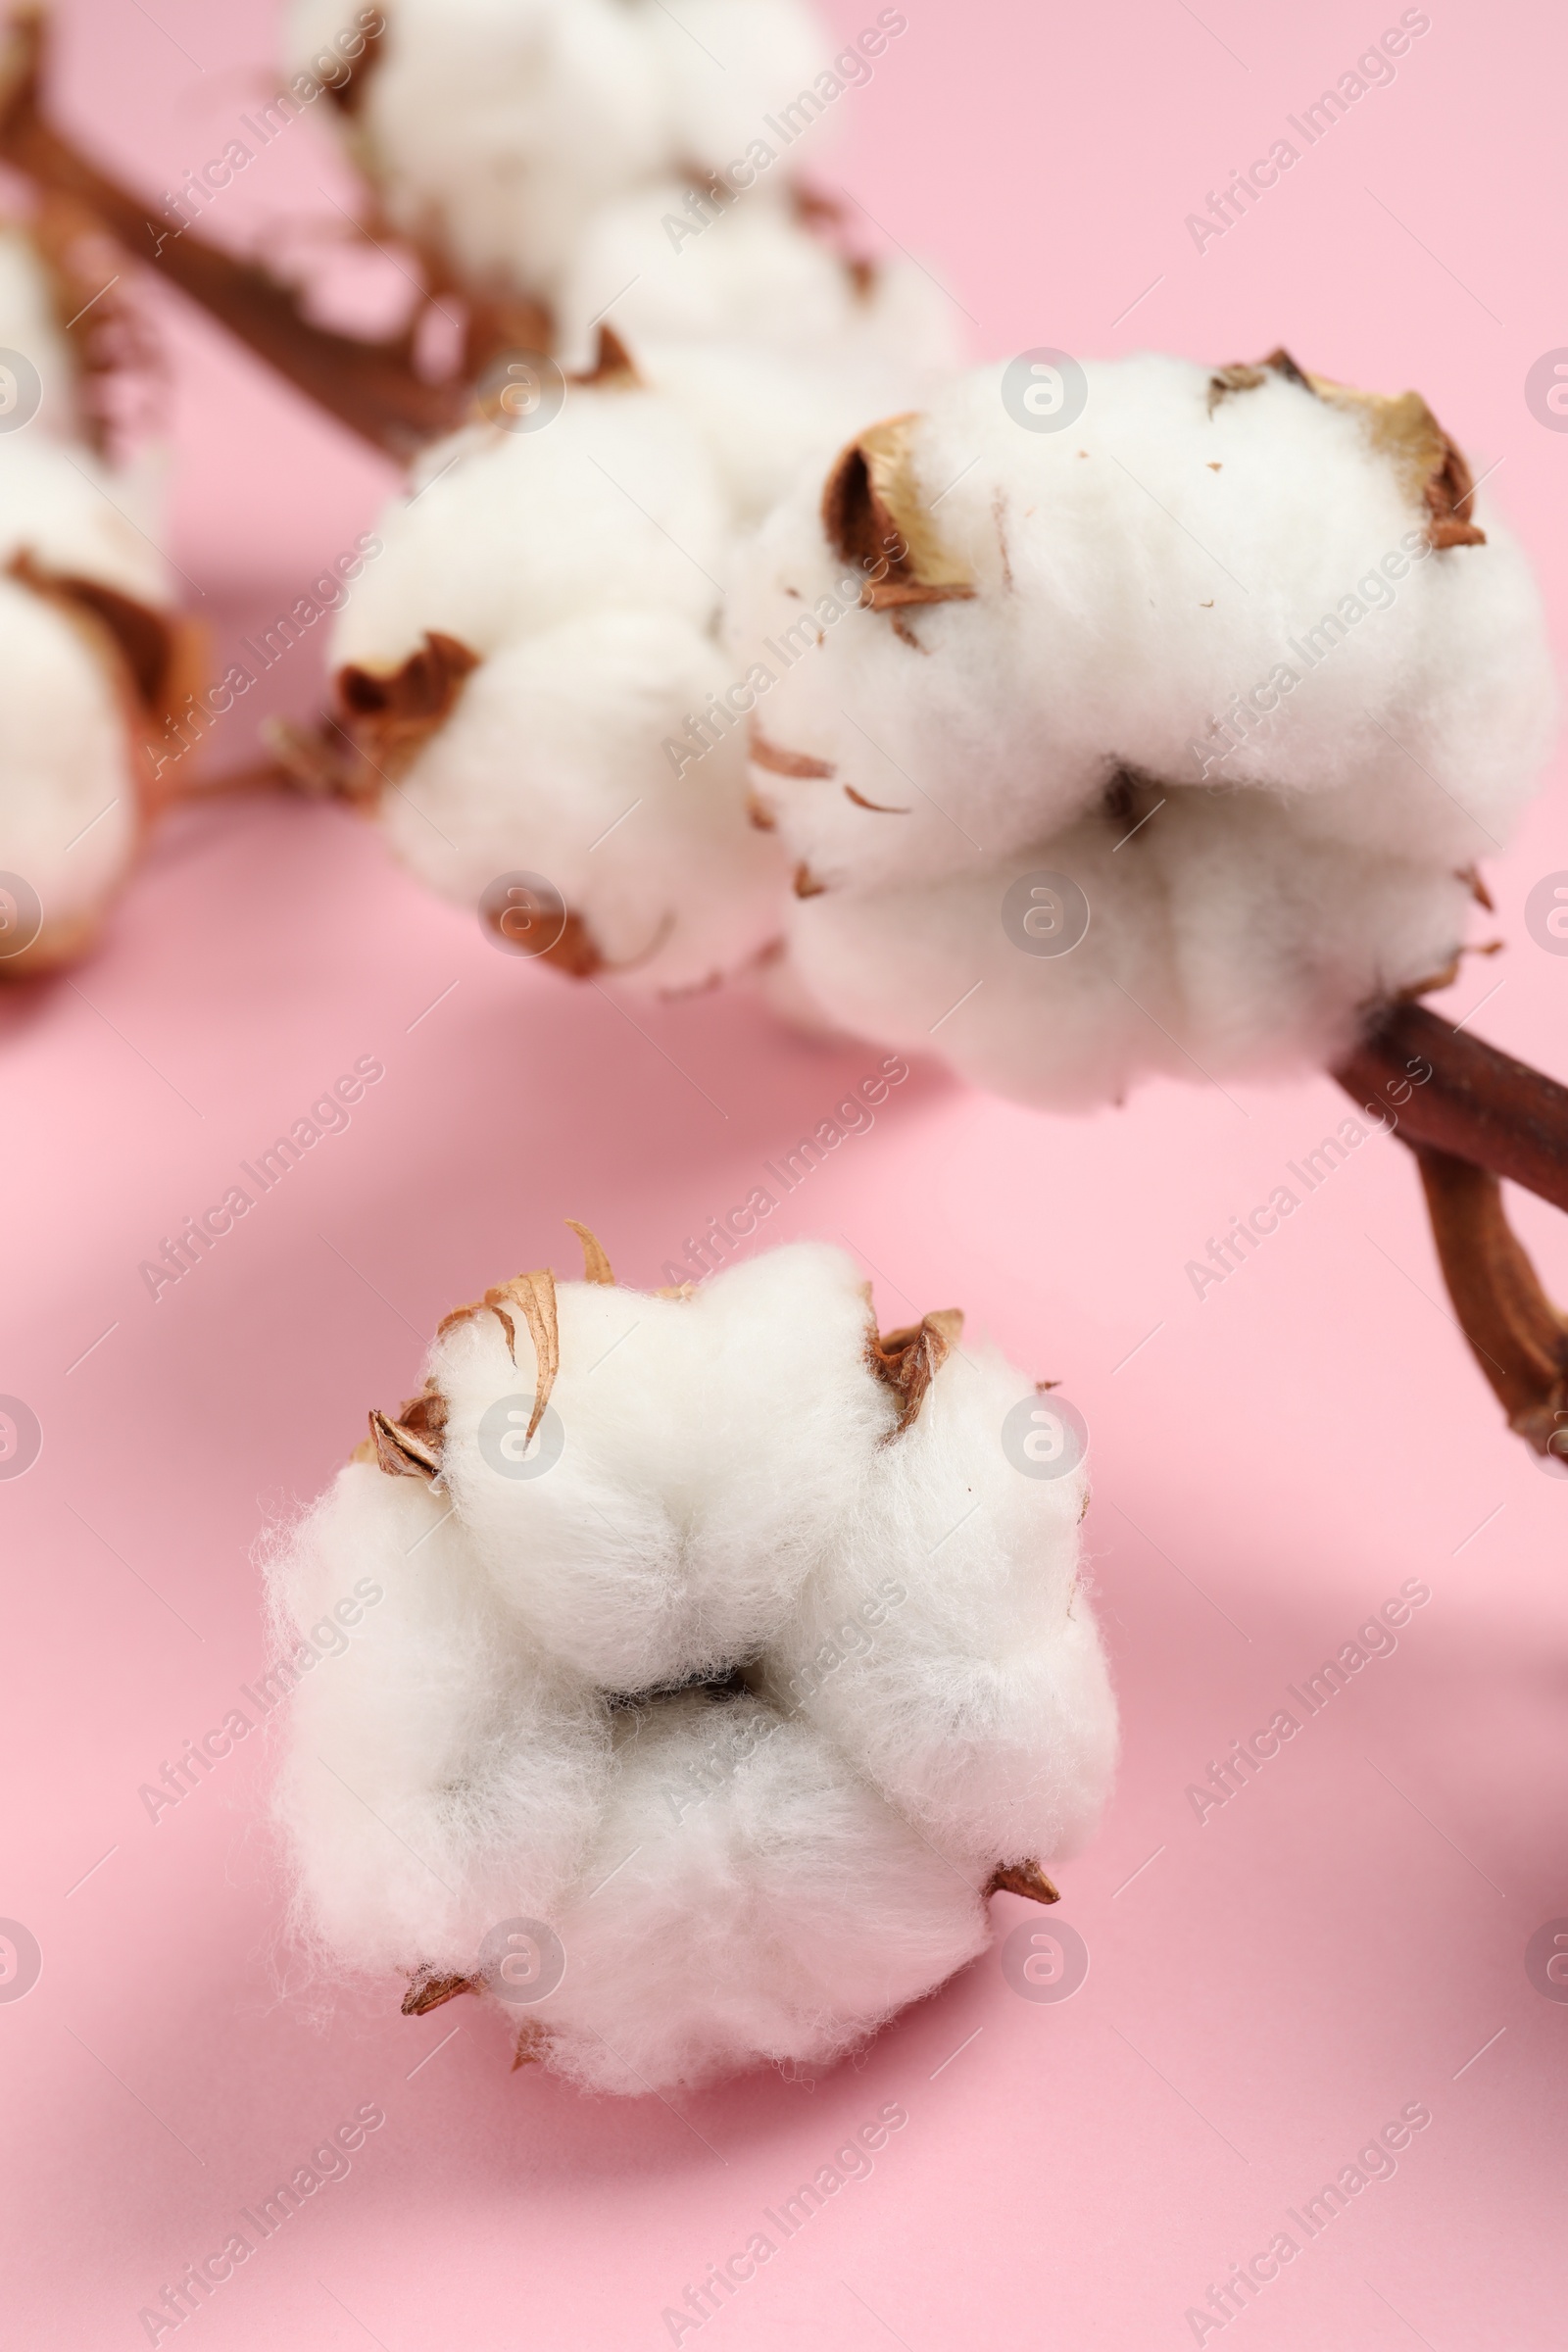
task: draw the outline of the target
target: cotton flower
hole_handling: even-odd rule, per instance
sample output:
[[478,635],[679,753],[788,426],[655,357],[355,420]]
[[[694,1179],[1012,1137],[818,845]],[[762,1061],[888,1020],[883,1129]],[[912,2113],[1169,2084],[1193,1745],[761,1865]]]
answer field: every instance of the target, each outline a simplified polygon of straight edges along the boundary
[[1417,395],[1382,401],[1304,374],[1282,352],[1260,367],[1217,371],[1155,356],[1087,367],[1081,406],[1059,429],[1035,429],[1013,369],[990,368],[855,438],[827,476],[785,500],[751,548],[730,612],[737,662],[760,658],[773,674],[755,715],[753,793],[793,861],[799,898],[789,928],[789,979],[841,1026],[908,1050],[932,1046],[981,1083],[1039,1103],[1114,1099],[1142,1071],[1244,1073],[1343,1054],[1366,1004],[1434,982],[1459,954],[1478,855],[1507,838],[1546,748],[1555,701],[1539,604],[1524,558],[1472,489],[1467,466]]
[[[798,0],[684,0],[678,16],[650,0],[384,0],[385,27],[346,84],[342,117],[354,153],[391,224],[420,247],[436,249],[448,272],[466,287],[553,299],[587,220],[598,208],[662,176],[719,172],[762,135],[763,116],[810,84],[831,54],[831,37]],[[286,48],[291,69],[305,70],[329,47],[344,19],[340,0],[301,0],[290,12]]]
[[[584,1233],[585,1282],[527,1273],[447,1319],[427,1361],[423,1391],[394,1418],[371,1415],[371,1439],[278,1552],[271,1579],[277,1621],[300,1642],[352,1592],[356,1632],[335,1657],[305,1643],[277,1805],[296,1868],[300,1925],[333,1966],[407,1976],[407,2011],[476,1991],[519,2028],[517,2051],[602,2091],[667,2090],[763,2062],[827,2062],[987,1947],[986,1893],[1002,1884],[1054,1900],[1037,1858],[1070,1854],[1093,1831],[1115,1758],[1115,1709],[1080,1573],[1081,1453],[1042,1476],[1014,1442],[1019,1417],[1052,1420],[1029,1380],[990,1348],[965,1347],[956,1312],[881,1338],[854,1265],[838,1251],[801,1244],[737,1264],[697,1292],[647,1296],[616,1287],[600,1246]],[[506,1955],[528,1949],[522,1994]]]
[[[820,471],[848,429],[867,377],[759,355],[740,346],[659,353],[644,379],[609,338],[593,377],[555,384],[564,406],[529,431],[503,411],[429,452],[377,527],[385,549],[339,616],[332,644],[341,716],[356,756],[336,784],[373,810],[396,854],[438,892],[487,912],[500,938],[578,974],[620,971],[632,985],[672,993],[754,967],[776,944],[785,917],[787,870],[778,848],[747,820],[745,695],[721,638],[722,600],[740,539],[806,469]],[[515,937],[506,876],[545,882],[558,915]]]
[[172,611],[166,568],[157,549],[158,506],[148,465],[115,466],[77,437],[76,383],[58,328],[50,279],[24,232],[12,228],[0,239],[0,711],[5,716],[0,771],[0,979],[28,977],[76,957],[90,945],[161,798],[150,739],[181,685],[194,649],[188,631]]

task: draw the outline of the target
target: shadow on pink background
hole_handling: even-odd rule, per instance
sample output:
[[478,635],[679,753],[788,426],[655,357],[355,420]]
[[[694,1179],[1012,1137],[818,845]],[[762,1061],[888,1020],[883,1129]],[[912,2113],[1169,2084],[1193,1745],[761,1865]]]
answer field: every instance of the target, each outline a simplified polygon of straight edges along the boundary
[[[523,1264],[573,1265],[563,1218],[585,1218],[639,1284],[822,1116],[876,1056],[785,1036],[743,997],[625,1013],[491,951],[471,918],[431,901],[345,815],[251,801],[172,825],[84,970],[0,1011],[7,1297],[0,1382],[41,1417],[42,1458],[0,1494],[7,1626],[0,1717],[6,1810],[0,1907],[42,1944],[41,1981],[1,2014],[8,2342],[92,2352],[148,2340],[138,2316],[365,2103],[386,2115],[360,2152],[178,2331],[217,2348],[492,2345],[620,2352],[672,2341],[663,2314],[889,2101],[908,2125],[686,2344],[820,2352],[982,2345],[1151,2352],[1200,2340],[1188,2311],[1286,2230],[1299,2250],[1220,2334],[1263,2352],[1533,2352],[1563,2343],[1563,2058],[1568,2013],[1526,1975],[1529,1938],[1568,1909],[1563,1822],[1568,1494],[1510,1438],[1446,1311],[1409,1158],[1369,1141],[1238,1276],[1198,1303],[1182,1268],[1346,1113],[1326,1079],[1260,1091],[1149,1087],[1123,1111],[1077,1123],[1029,1115],[921,1071],[773,1219],[772,1235],[843,1238],[874,1279],[884,1323],[956,1302],[1036,1374],[1061,1379],[1094,1431],[1094,1570],[1125,1712],[1126,1765],[1099,1845],[1064,1871],[1064,1913],[1092,1954],[1087,1983],[1061,2004],[1017,1998],[995,1953],[815,2084],[760,2077],[679,2102],[595,2103],[509,2064],[500,2028],[312,1986],[283,1942],[260,1735],[153,1824],[137,1790],[235,1705],[267,1662],[251,1548],[263,1524],[317,1493],[363,1431],[365,1408],[405,1395],[439,1313]],[[1565,36],[1547,11],[1432,7],[1430,31],[1247,220],[1199,255],[1183,220],[1398,17],[1338,1],[1293,14],[1222,0],[1102,11],[909,4],[910,30],[847,107],[842,172],[886,235],[931,259],[987,357],[1045,342],[1091,354],[1161,346],[1220,364],[1288,343],[1301,363],[1359,384],[1424,390],[1534,550],[1561,629],[1568,445],[1526,408],[1526,370],[1568,337],[1560,118]],[[393,475],[160,295],[174,365],[176,555],[220,634],[268,617],[368,525]],[[65,5],[60,105],[154,199],[271,86],[270,9]],[[1559,786],[1489,872],[1506,954],[1468,965],[1444,1006],[1525,1056],[1568,1074],[1568,970],[1524,930],[1524,896],[1568,857]],[[153,1304],[136,1265],[362,1054],[386,1077],[196,1273]],[[1200,1822],[1186,1790],[1411,1579],[1431,1599],[1245,1789]],[[326,217],[345,180],[316,126],[299,123],[236,185],[222,234]],[[1414,2104],[1432,2121],[1314,2236],[1289,2217]],[[1518,1217],[1559,1298],[1568,1292],[1568,1235],[1533,1201]],[[307,640],[269,682],[278,707],[313,709],[322,652]],[[998,1897],[998,1936],[1043,1915]]]

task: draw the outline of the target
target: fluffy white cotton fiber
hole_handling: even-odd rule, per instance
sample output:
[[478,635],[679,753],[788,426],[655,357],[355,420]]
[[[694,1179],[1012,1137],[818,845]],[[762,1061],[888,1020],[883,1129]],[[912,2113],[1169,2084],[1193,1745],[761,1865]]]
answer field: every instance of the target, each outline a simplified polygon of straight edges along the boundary
[[667,752],[733,683],[717,628],[722,580],[737,528],[733,500],[702,433],[674,401],[632,381],[568,386],[561,413],[535,432],[479,424],[434,451],[379,526],[386,548],[336,623],[333,661],[392,679],[430,632],[457,641],[479,664],[394,771],[373,746],[365,772],[392,846],[434,888],[476,908],[497,877],[518,872],[543,876],[571,914],[572,969],[622,971],[634,985],[665,992],[701,986],[749,964],[778,937],[782,906],[780,854],[747,822],[744,728],[738,713],[707,722],[705,759],[684,762]]
[[[1283,353],[1258,368],[1219,371],[1152,356],[1087,367],[1081,407],[1060,429],[1034,430],[1014,367],[969,375],[914,414],[862,433],[822,485],[802,485],[766,523],[740,571],[731,616],[736,661],[763,660],[776,679],[758,704],[753,783],[795,863],[801,902],[790,930],[793,976],[834,1020],[907,1049],[929,1043],[983,1083],[1042,1103],[1107,1100],[1141,1069],[1248,1071],[1334,1054],[1366,1002],[1432,980],[1459,952],[1474,862],[1506,840],[1549,741],[1555,690],[1530,569],[1420,400],[1373,401],[1300,372]],[[1036,953],[1004,911],[1014,883],[1065,873],[1089,900],[1089,929],[1061,954]]]
[[[852,1261],[825,1247],[794,1246],[734,1266],[694,1295],[650,1297],[617,1287],[589,1236],[587,1283],[523,1275],[442,1326],[421,1396],[377,1435],[279,1551],[271,1579],[278,1624],[302,1637],[346,1594],[359,1595],[355,1633],[300,1680],[279,1793],[306,1932],[335,1965],[408,1975],[413,2008],[470,1989],[511,2014],[528,2054],[600,2090],[666,2089],[757,2064],[830,2060],[986,1946],[985,1894],[997,1870],[1074,1850],[1092,1834],[1115,1759],[1115,1707],[1080,1571],[1081,1460],[1053,1479],[1024,1474],[1004,1426],[1034,1389],[989,1349],[965,1352],[955,1314],[880,1340]],[[520,1999],[495,1956],[509,1928],[565,1957]]]
[[36,394],[15,368],[0,382],[5,398],[23,400],[22,421],[0,433],[0,873],[15,879],[0,884],[0,980],[28,976],[70,959],[85,950],[141,839],[153,797],[152,761],[146,748],[167,666],[168,594],[165,567],[156,548],[157,510],[146,467],[115,467],[70,437],[72,391],[69,364],[48,331],[52,315],[47,275],[24,235],[0,233],[0,343],[38,361]]
[[[441,257],[447,269],[467,286],[556,300],[587,219],[600,207],[671,173],[703,176],[725,168],[763,135],[764,114],[795,99],[828,62],[832,38],[798,0],[684,0],[678,15],[654,0],[384,0],[385,30],[357,70],[352,111],[343,117],[356,155],[394,227]],[[286,46],[290,68],[308,71],[351,19],[340,0],[302,0],[290,12]]]

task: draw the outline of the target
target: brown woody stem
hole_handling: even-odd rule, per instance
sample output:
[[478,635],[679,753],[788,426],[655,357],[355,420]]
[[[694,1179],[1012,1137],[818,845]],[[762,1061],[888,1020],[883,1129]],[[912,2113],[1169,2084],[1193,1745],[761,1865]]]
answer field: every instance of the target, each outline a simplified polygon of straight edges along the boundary
[[259,267],[240,261],[186,229],[172,231],[150,219],[148,205],[102,172],[47,122],[39,111],[38,86],[44,48],[42,12],[20,11],[5,29],[5,54],[0,63],[0,158],[47,193],[75,200],[129,256],[156,269],[305,394],[358,434],[400,461],[460,423],[470,408],[466,381],[427,382],[415,371],[409,336],[374,343],[315,325],[301,315],[295,292]]
[[1524,1187],[1568,1211],[1568,1089],[1481,1040],[1460,1032],[1420,1004],[1403,1003],[1382,1007],[1358,1046],[1333,1075],[1359,1103],[1394,1123],[1403,1142],[1451,1153]]
[[1560,1415],[1568,1405],[1568,1324],[1547,1299],[1530,1260],[1505,1218],[1496,1175],[1434,1147],[1417,1145],[1415,1149],[1439,1255],[1451,1300],[1479,1364],[1506,1412],[1511,1427],[1542,1455],[1559,1450],[1549,1442],[1566,1427]]
[[1568,1210],[1568,1089],[1482,1041],[1459,1032],[1421,1005],[1403,1003],[1381,1008],[1351,1055],[1332,1074],[1359,1104],[1392,1126],[1417,1156],[1446,1285],[1461,1327],[1511,1426],[1539,1454],[1561,1453],[1568,1435],[1568,1323],[1549,1301],[1504,1212],[1499,1180],[1515,1182]]

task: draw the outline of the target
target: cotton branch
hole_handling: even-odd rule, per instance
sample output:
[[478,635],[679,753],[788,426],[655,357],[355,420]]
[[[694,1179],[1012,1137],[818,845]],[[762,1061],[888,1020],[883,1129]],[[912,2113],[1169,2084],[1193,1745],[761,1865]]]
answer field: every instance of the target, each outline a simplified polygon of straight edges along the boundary
[[150,265],[307,396],[368,442],[402,462],[420,446],[454,429],[471,410],[470,383],[500,350],[548,345],[549,321],[536,305],[468,306],[467,349],[459,372],[443,382],[428,381],[415,369],[412,330],[385,341],[368,341],[315,324],[302,315],[295,291],[264,270],[226,253],[186,227],[172,232],[149,218],[149,206],[96,166],[48,122],[40,107],[40,82],[46,48],[44,10],[24,6],[6,24],[0,56],[0,159],[47,194],[73,200],[133,260]]
[[1423,1006],[1406,1002],[1382,1008],[1352,1054],[1333,1075],[1361,1105],[1388,1118],[1417,1156],[1445,1279],[1461,1327],[1513,1428],[1539,1454],[1564,1454],[1568,1434],[1568,1322],[1549,1302],[1502,1209],[1500,1179],[1515,1182],[1568,1210],[1568,1089],[1480,1040],[1456,1031]]

